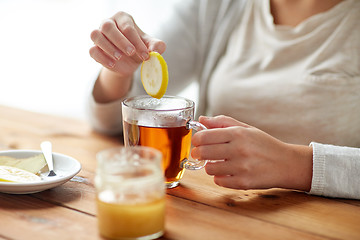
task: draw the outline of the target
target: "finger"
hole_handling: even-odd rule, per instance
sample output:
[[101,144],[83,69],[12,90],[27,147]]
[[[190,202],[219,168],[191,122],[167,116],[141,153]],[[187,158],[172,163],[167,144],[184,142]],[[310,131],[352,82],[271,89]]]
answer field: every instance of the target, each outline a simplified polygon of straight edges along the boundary
[[111,57],[115,60],[119,60],[121,57],[123,53],[116,47],[102,34],[100,30],[93,30],[91,34],[91,38],[95,45],[96,45],[104,51],[107,55]]
[[191,156],[196,159],[203,160],[221,160],[226,159],[229,157],[229,153],[228,144],[214,144],[210,145],[203,145],[193,148],[191,152]]
[[233,175],[233,170],[231,167],[229,170],[229,164],[225,161],[217,161],[215,162],[208,162],[205,166],[205,170],[208,175],[217,176],[222,176]]
[[145,44],[149,50],[150,51],[158,52],[160,54],[164,53],[166,49],[166,43],[161,40],[154,38],[151,37],[145,34],[144,35],[142,38]]
[[232,129],[228,128],[216,128],[214,129],[209,129],[197,132],[193,135],[192,140],[192,145],[196,147],[202,145],[203,145],[229,143],[232,139]]
[[[127,15],[121,15],[120,17],[116,17],[115,20],[117,27],[125,37],[135,48],[136,54],[144,61],[148,59],[149,58],[148,49],[141,37],[141,36],[145,35],[136,25],[134,21],[131,16]],[[131,48],[130,44],[129,46],[128,44],[127,48]]]
[[100,30],[103,35],[115,46],[128,56],[132,56],[135,52],[135,47],[130,41],[118,28],[118,26],[116,22],[112,19],[108,19],[104,21],[100,27]]
[[96,61],[103,65],[104,67],[112,69],[115,65],[115,63],[113,59],[106,54],[103,50],[96,46],[93,46],[89,51],[91,57]]
[[221,115],[220,116],[212,117],[199,116],[199,122],[205,125],[206,127],[211,128],[224,128],[232,126],[239,126],[246,127],[250,127],[250,126],[246,124],[236,120],[230,117]]
[[245,190],[252,189],[253,187],[249,181],[245,178],[241,178],[237,176],[231,176],[227,175],[229,176],[214,176],[214,181],[217,185],[228,188]]

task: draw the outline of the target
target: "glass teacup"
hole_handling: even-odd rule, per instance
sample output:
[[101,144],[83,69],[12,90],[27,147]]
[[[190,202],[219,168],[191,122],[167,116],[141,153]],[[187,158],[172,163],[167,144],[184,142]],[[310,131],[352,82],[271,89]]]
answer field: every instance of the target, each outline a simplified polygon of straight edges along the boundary
[[191,146],[192,129],[199,131],[207,128],[198,122],[193,120],[194,116],[194,109],[195,105],[193,101],[182,97],[172,96],[165,96],[160,99],[156,99],[146,95],[133,97],[126,99],[122,102],[123,123],[124,133],[124,142],[125,146],[146,146],[158,149],[163,155],[163,167],[166,180],[166,187],[172,188],[177,186],[184,173],[184,169],[196,170],[204,167],[207,161],[200,161],[189,158]]

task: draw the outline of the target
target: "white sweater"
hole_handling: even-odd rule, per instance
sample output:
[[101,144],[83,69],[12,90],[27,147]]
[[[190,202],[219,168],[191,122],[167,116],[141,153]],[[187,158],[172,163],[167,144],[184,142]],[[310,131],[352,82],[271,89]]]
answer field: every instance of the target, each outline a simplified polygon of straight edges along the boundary
[[[360,1],[347,0],[339,4],[329,11],[313,16],[294,28],[274,25],[267,0],[246,1],[182,0],[171,16],[154,36],[165,41],[168,48],[163,55],[168,64],[170,80],[167,95],[175,95],[192,81],[197,80],[200,86],[198,114],[227,115],[257,127],[286,142],[301,144],[313,142],[313,179],[310,193],[320,195],[335,197],[360,198],[360,149],[340,147],[326,144],[360,147]],[[90,96],[90,119],[95,129],[105,133],[117,133],[121,131],[121,114],[120,101],[107,104],[99,104]],[[132,90],[128,95],[138,95],[144,92],[137,72]]]

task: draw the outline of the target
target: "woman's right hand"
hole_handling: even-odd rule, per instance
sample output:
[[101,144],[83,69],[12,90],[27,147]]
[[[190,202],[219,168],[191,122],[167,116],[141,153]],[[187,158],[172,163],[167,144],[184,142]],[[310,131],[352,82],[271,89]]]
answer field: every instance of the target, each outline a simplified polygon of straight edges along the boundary
[[92,58],[103,65],[105,67],[119,74],[120,76],[125,77],[132,75],[142,61],[149,59],[149,51],[156,51],[162,54],[165,50],[166,46],[163,41],[153,38],[143,32],[136,24],[132,16],[124,12],[118,12],[112,17],[103,21],[99,29],[92,31],[91,38],[95,45],[89,51]]
[[161,54],[165,51],[166,46],[163,41],[151,37],[142,31],[136,24],[132,16],[124,12],[118,12],[112,17],[103,21],[99,29],[92,31],[91,38],[95,45],[89,51],[92,58],[107,68],[117,73],[121,76],[124,77],[132,75],[142,61],[149,59],[149,51],[155,51]]
[[130,88],[133,74],[142,62],[148,59],[150,51],[155,51],[161,54],[165,51],[166,47],[165,43],[158,39],[152,37],[143,32],[136,24],[132,16],[124,12],[118,12],[112,17],[103,21],[99,29],[92,31],[91,36],[94,46],[90,48],[89,52],[91,57],[105,67],[100,74],[98,79],[95,84],[93,93],[95,98],[98,102],[107,102],[115,100],[125,95]]

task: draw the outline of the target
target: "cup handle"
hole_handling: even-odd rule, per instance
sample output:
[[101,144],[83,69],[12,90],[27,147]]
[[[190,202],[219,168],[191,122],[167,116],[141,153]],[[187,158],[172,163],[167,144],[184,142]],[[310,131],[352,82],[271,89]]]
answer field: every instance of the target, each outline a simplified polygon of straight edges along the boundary
[[[185,158],[185,159],[182,160],[180,164],[180,167],[183,168],[190,170],[198,170],[204,168],[207,163],[207,160],[196,160],[198,159],[190,160]],[[207,129],[204,125],[199,122],[191,120],[189,120],[186,124],[187,129],[192,129],[196,131],[199,131]]]

